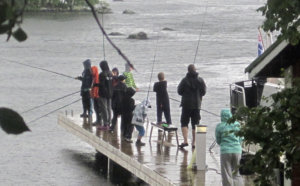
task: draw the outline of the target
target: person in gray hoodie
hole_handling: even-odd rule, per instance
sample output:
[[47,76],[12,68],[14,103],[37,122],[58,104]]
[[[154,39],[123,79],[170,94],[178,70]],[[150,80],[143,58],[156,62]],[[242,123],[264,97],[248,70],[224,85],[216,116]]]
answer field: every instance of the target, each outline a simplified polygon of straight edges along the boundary
[[239,172],[239,165],[241,157],[242,149],[241,145],[242,141],[242,138],[235,135],[234,132],[238,131],[240,130],[240,126],[239,122],[231,123],[226,122],[232,117],[232,115],[229,109],[221,109],[221,123],[218,124],[215,130],[216,143],[220,145],[221,157],[220,155],[221,163],[221,170],[222,180],[223,186],[244,186],[243,180]]

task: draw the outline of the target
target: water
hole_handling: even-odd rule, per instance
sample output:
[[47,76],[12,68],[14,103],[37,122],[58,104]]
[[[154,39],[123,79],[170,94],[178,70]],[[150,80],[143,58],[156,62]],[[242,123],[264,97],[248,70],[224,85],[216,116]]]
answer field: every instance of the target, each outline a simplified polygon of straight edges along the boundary
[[[255,10],[265,2],[261,0],[214,0],[210,1],[188,0],[132,0],[134,1],[110,2],[114,14],[104,15],[104,25],[107,32],[120,32],[126,35],[111,37],[113,41],[127,56],[135,66],[137,70],[134,74],[138,87],[143,90],[148,89],[155,48],[157,43],[156,59],[152,82],[157,81],[157,73],[161,71],[165,72],[170,97],[179,100],[176,90],[178,84],[185,75],[187,66],[193,62],[200,33],[202,29],[198,54],[196,60],[196,66],[200,76],[204,78],[208,88],[207,93],[203,101],[203,109],[218,114],[221,108],[229,107],[229,84],[233,82],[246,79],[244,68],[255,59],[257,51],[257,27],[262,23],[263,19]],[[10,107],[20,112],[78,90],[80,86],[80,82],[61,76],[15,64],[9,62],[9,60],[16,61],[55,71],[75,77],[82,73],[82,62],[89,57],[96,66],[103,58],[102,35],[90,13],[74,14],[70,13],[50,14],[27,14],[22,25],[29,36],[27,42],[19,43],[12,38],[7,44],[5,35],[0,36],[0,70],[0,100],[1,106]],[[36,122],[28,124],[32,131],[18,136],[7,135],[0,130],[0,173],[1,185],[113,185],[108,180],[94,171],[93,166],[95,150],[67,132],[56,124],[56,114],[52,114]],[[70,97],[32,112],[24,114],[24,118],[28,122],[38,117],[79,98],[79,94]],[[122,73],[124,69],[124,61],[105,40],[105,54],[111,68],[117,66]],[[201,111],[202,123],[208,125],[208,134],[207,145],[212,144],[215,126],[219,122],[219,118]],[[145,31],[151,39],[141,41],[125,39],[128,35],[139,31]],[[179,126],[180,111],[179,104],[171,100],[172,121]],[[155,95],[151,92],[150,97],[154,106],[149,117],[155,119]],[[67,108],[73,109],[75,113],[81,113],[81,103],[79,102]],[[146,97],[146,92],[140,92],[135,95],[136,103]],[[125,15],[121,13],[126,9],[134,10],[137,14],[131,15]],[[176,31],[161,31],[165,27],[171,28]],[[213,150],[218,153],[218,147]]]

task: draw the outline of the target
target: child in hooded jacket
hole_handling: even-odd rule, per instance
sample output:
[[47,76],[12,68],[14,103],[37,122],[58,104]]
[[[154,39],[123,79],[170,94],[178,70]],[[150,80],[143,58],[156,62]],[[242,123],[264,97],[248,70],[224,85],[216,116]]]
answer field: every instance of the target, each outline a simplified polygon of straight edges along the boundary
[[124,126],[123,136],[125,141],[131,143],[132,143],[131,137],[132,139],[132,134],[134,127],[131,123],[133,115],[133,111],[135,107],[135,101],[132,97],[134,96],[135,92],[136,91],[132,88],[127,88],[123,100],[121,117],[122,121],[122,123]]
[[162,121],[162,114],[163,112],[167,123],[168,124],[172,124],[170,112],[170,108],[169,97],[167,90],[167,82],[164,77],[164,73],[163,72],[159,72],[161,73],[158,73],[158,78],[159,82],[157,82],[154,84],[153,91],[156,92],[156,97],[157,115],[157,123],[161,123]]
[[80,117],[87,117],[92,114],[91,107],[91,101],[90,92],[92,84],[93,78],[92,76],[91,63],[90,59],[88,59],[83,62],[84,69],[82,73],[82,76],[77,77],[78,80],[82,81],[81,89],[81,93],[83,109],[83,114],[80,115]]
[[102,125],[102,120],[100,114],[99,97],[99,87],[95,86],[92,86],[95,84],[99,84],[99,79],[98,70],[97,66],[92,66],[91,71],[92,69],[92,74],[93,80],[92,82],[91,97],[93,100],[94,107],[96,118],[96,122],[93,124],[97,126],[99,125]]

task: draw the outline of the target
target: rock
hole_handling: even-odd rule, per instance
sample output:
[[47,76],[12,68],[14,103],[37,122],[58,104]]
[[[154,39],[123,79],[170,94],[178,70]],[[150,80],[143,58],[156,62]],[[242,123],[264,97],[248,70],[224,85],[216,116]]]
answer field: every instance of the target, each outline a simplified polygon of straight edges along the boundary
[[166,27],[161,30],[168,31],[174,31],[174,29]]
[[112,32],[107,35],[116,36],[125,35],[119,32]]
[[124,9],[123,14],[135,14],[135,12],[131,10],[125,10]]
[[128,39],[136,39],[143,40],[148,39],[148,37],[146,33],[144,32],[140,32],[135,34],[130,34],[128,37]]

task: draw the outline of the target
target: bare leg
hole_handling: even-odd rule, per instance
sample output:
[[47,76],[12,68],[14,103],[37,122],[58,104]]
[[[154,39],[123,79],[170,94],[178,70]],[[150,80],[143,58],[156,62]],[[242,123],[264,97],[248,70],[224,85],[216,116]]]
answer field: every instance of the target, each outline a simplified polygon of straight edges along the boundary
[[193,129],[192,132],[192,146],[195,146],[195,129]]
[[183,139],[184,137],[184,142],[183,143],[187,144],[188,142],[188,127],[182,127],[181,130],[182,128]]

